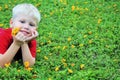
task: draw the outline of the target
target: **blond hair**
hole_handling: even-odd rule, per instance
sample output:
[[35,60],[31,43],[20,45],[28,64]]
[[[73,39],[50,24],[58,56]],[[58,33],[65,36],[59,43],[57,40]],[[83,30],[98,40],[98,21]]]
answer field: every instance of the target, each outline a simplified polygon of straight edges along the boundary
[[32,16],[36,19],[38,23],[40,22],[41,18],[41,16],[37,8],[31,4],[23,3],[24,4],[19,4],[13,8],[12,13],[12,18],[14,18],[20,14],[24,14]]

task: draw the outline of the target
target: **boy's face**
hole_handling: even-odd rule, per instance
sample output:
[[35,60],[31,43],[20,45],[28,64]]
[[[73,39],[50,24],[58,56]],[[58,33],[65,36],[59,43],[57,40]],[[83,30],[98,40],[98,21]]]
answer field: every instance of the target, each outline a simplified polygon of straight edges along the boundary
[[25,32],[31,32],[32,30],[36,30],[37,26],[37,22],[35,18],[31,16],[25,15],[18,15],[20,16],[16,16],[16,18],[12,19],[10,25],[12,28],[18,27],[21,28],[22,31]]
[[21,15],[23,14],[20,15],[15,17],[15,18],[11,20],[10,25],[12,28],[19,27],[21,32],[25,35],[31,34],[33,31],[37,29],[37,23],[36,19],[32,16],[26,15]]

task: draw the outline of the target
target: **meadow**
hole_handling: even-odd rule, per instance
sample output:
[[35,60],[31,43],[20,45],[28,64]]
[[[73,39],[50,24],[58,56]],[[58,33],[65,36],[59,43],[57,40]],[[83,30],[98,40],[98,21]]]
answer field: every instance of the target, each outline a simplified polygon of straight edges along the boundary
[[27,69],[17,61],[14,62],[10,64],[6,64],[6,68],[0,68],[0,80],[120,80],[120,30],[120,0],[1,0],[0,3],[0,27],[7,28],[9,27],[9,23],[10,19],[12,16],[12,8],[16,5],[20,3],[31,3],[36,6],[39,10],[41,14],[41,21],[39,25],[38,32],[39,30],[39,35],[37,39],[37,49],[36,62],[34,66],[32,67],[27,68]]

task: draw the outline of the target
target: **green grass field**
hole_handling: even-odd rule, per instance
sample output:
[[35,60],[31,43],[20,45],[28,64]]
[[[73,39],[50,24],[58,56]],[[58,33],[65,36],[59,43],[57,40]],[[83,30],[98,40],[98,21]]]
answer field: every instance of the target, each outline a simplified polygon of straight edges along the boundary
[[39,30],[39,36],[37,39],[38,43],[37,50],[36,64],[32,67],[31,66],[32,70],[31,69],[27,70],[18,62],[13,62],[9,67],[3,68],[5,69],[0,68],[0,80],[120,80],[120,0],[24,0],[4,0],[0,1],[0,27],[7,28],[9,27],[9,21],[12,15],[12,8],[17,4],[26,2],[27,3],[31,3],[35,5],[39,10],[41,13],[42,19],[39,25],[38,32]]

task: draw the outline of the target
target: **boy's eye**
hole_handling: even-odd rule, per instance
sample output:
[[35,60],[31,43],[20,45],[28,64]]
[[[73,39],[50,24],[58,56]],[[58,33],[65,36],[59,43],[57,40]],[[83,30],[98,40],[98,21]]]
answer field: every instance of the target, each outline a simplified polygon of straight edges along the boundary
[[25,23],[25,21],[24,20],[20,20],[21,23]]
[[31,26],[35,26],[36,25],[32,23],[28,24]]

